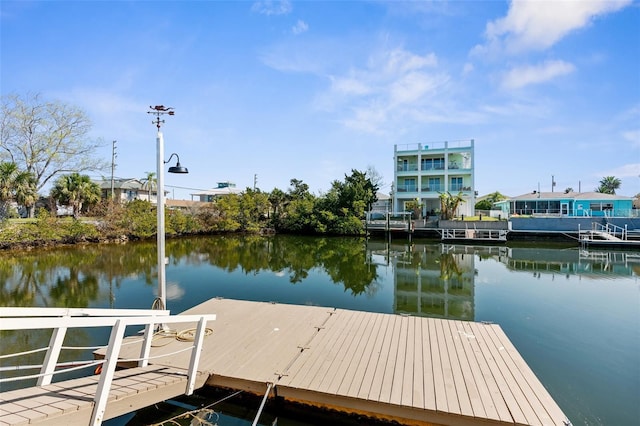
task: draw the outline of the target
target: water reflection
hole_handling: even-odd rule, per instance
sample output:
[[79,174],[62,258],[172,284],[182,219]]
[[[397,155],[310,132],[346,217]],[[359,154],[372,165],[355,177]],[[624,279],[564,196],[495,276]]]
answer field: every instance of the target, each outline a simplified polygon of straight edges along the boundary
[[550,274],[552,281],[557,276],[567,278],[575,274],[581,278],[593,278],[597,279],[623,277],[640,276],[640,253],[629,252],[593,251],[575,248],[568,249],[496,246],[480,246],[437,244],[391,244],[383,242],[369,242],[367,249],[371,254],[382,257],[386,263],[392,266],[394,275],[394,312],[398,313],[463,320],[474,320],[476,263],[489,260],[504,264],[508,271],[531,271],[537,278],[544,274]]
[[[640,270],[640,252],[582,250],[577,247],[507,246],[474,246],[380,241],[349,238],[219,236],[167,240],[167,273],[169,309],[176,314],[213,297],[318,305],[375,312],[409,314],[464,320],[485,320],[498,322],[571,419],[584,424],[632,424],[640,382],[637,354],[640,350],[638,295]],[[121,245],[94,245],[0,253],[0,306],[150,308],[156,288],[156,246],[154,241]],[[51,332],[47,330],[36,330],[28,334],[0,333],[0,353],[15,352],[47,346]],[[65,346],[88,346],[107,343],[108,332],[75,330],[66,335]],[[40,364],[42,354],[20,358],[21,363]],[[77,359],[77,354],[63,352],[61,360]],[[606,392],[600,391],[601,383],[606,383]]]
[[[272,274],[294,286],[307,285],[311,275],[321,274],[329,282],[343,287],[344,293],[354,297],[374,297],[389,274],[393,276],[393,312],[469,320],[474,320],[474,281],[477,274],[476,262],[490,259],[513,271],[529,271],[535,274],[550,274],[552,278],[573,276],[603,278],[640,276],[640,253],[634,252],[588,251],[576,248],[562,249],[552,248],[394,243],[347,238],[255,237],[220,236],[172,240],[167,243],[168,271],[183,269],[192,272],[212,267],[225,273],[252,276]],[[155,292],[156,270],[155,243],[136,243],[123,245],[98,245],[18,252],[0,253],[0,306],[87,307],[91,306],[114,307],[116,293],[121,293],[122,282],[134,280]],[[169,278],[168,293],[171,300],[186,299],[186,277],[178,273]],[[280,300],[275,294],[270,300]]]

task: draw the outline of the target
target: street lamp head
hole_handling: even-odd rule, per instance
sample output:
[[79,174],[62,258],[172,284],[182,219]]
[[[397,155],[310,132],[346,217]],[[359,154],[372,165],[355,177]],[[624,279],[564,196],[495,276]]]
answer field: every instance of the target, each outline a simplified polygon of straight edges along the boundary
[[177,162],[175,166],[173,166],[169,167],[168,172],[170,173],[183,174],[187,174],[189,170],[185,167],[181,166],[178,154],[174,153],[172,153],[168,160],[164,162],[165,164],[170,162],[174,155],[177,159]]

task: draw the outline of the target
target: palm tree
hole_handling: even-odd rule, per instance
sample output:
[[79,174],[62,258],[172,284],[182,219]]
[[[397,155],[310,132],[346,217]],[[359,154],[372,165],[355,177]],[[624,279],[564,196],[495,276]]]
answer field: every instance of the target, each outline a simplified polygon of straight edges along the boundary
[[33,217],[33,208],[38,198],[37,189],[36,191],[37,182],[33,174],[25,171],[19,173],[15,176],[14,183],[15,199],[17,203],[24,206],[27,212],[27,217]]
[[596,192],[615,195],[616,191],[621,185],[621,180],[613,176],[605,176],[600,182],[600,186],[594,191]]
[[462,192],[460,192],[456,195],[451,194],[449,191],[445,193],[440,193],[439,197],[441,202],[441,211],[442,219],[447,220],[453,218],[460,204],[465,201]]
[[157,186],[156,172],[144,172],[146,173],[146,177],[142,179],[143,185],[142,184],[142,189],[146,189],[148,192],[148,200],[150,203],[151,199],[151,194],[152,190]]
[[36,182],[34,176],[30,172],[24,171],[20,171],[15,163],[9,162],[1,162],[0,167],[0,216],[6,216],[9,201],[14,201],[26,207],[29,214],[31,213],[31,209],[37,200]]
[[89,204],[97,202],[100,198],[101,191],[99,185],[90,180],[89,176],[76,173],[62,176],[55,182],[51,192],[51,197],[59,203],[72,206],[74,218],[78,218],[84,204]]

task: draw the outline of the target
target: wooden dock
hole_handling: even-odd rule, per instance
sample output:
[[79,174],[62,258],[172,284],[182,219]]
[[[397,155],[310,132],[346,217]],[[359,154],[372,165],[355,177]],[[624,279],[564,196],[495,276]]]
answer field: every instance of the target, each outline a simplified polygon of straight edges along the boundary
[[[209,385],[280,396],[287,400],[398,421],[403,424],[474,425],[569,425],[568,420],[498,325],[327,308],[218,299],[212,299],[188,310],[184,314],[216,314],[212,335],[205,337],[198,369]],[[156,367],[184,370],[190,359],[186,352],[151,362]],[[186,343],[165,337],[152,345],[151,356],[174,352]],[[124,345],[120,357],[135,358],[141,349],[135,345]],[[140,391],[137,400],[145,402],[145,391]]]

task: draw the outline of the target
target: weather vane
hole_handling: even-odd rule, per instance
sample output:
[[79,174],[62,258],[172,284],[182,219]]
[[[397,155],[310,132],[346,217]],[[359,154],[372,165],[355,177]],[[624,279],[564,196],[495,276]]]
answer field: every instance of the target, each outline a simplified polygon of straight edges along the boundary
[[156,125],[159,132],[160,130],[161,124],[166,121],[160,119],[161,116],[166,114],[171,115],[175,115],[174,108],[170,107],[166,107],[163,105],[158,105],[154,106],[150,106],[151,111],[148,111],[147,113],[156,115],[156,119],[151,122]]

